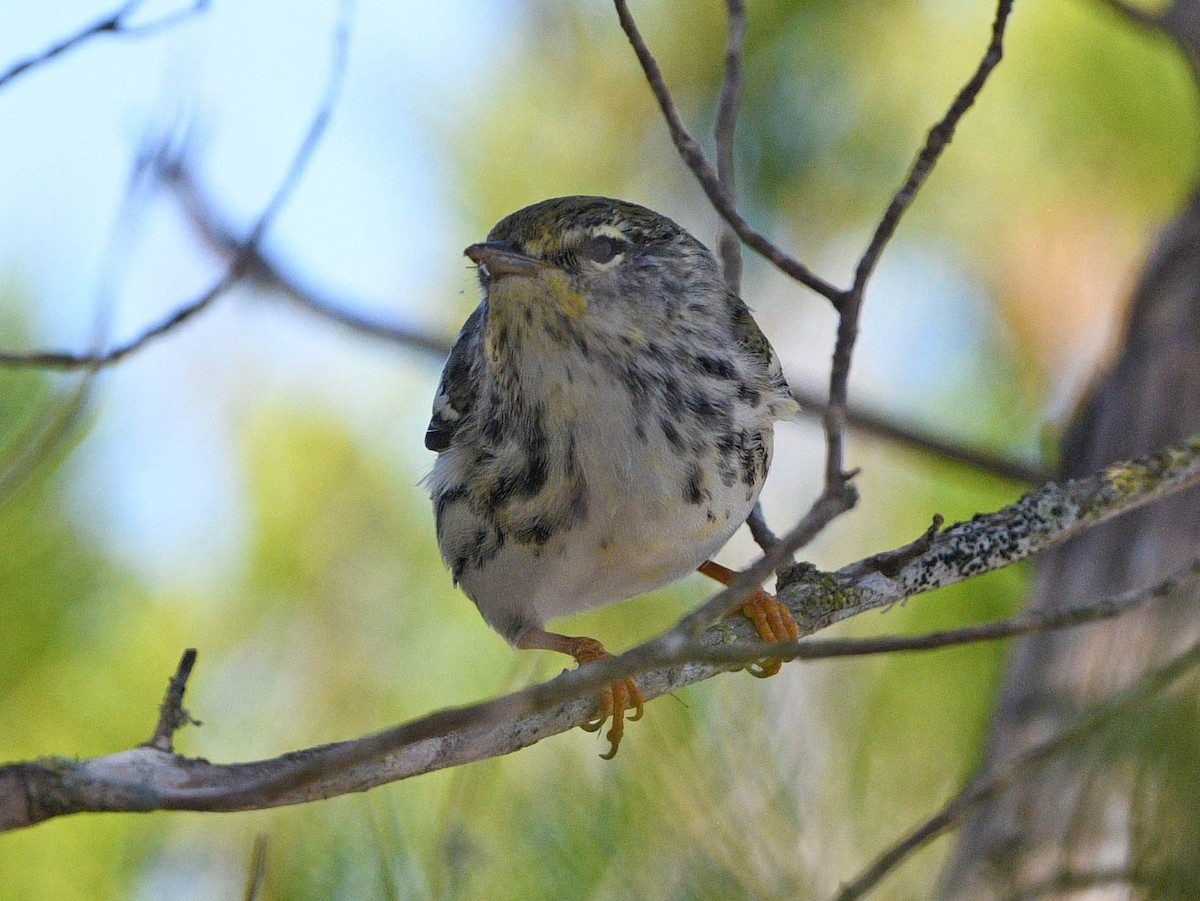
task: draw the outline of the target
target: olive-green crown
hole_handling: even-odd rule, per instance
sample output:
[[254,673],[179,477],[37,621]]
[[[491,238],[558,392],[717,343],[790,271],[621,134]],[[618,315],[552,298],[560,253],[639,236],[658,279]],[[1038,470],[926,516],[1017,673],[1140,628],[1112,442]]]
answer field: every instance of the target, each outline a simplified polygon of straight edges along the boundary
[[682,238],[689,243],[698,243],[683,229],[670,219],[643,206],[606,197],[575,195],[545,200],[514,212],[498,222],[489,233],[488,241],[510,243],[515,249],[536,257],[546,257],[566,242],[579,237],[581,233],[614,230],[632,245],[643,248],[674,243]]

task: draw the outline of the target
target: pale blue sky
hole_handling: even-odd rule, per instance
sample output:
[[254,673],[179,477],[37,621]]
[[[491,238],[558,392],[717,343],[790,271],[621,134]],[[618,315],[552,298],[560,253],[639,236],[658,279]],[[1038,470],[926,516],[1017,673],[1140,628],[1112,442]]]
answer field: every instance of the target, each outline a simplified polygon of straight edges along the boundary
[[[112,306],[112,339],[128,338],[204,288],[221,270],[194,245],[170,202],[146,209],[126,267],[113,273],[112,238],[134,152],[144,133],[177,117],[193,121],[203,178],[224,209],[248,222],[256,216],[285,170],[325,85],[336,2],[215,2],[208,12],[169,32],[137,39],[103,36],[15,80],[0,92],[0,268],[37,346],[84,348],[99,304]],[[271,311],[233,295],[194,324],[130,359],[105,376],[96,427],[69,463],[78,489],[80,521],[106,539],[113,549],[154,579],[212,579],[236,564],[245,529],[233,432],[254,412],[248,392],[302,397],[314,390],[364,430],[390,434],[427,414],[428,398],[396,403],[396,383],[431,378],[429,362],[416,363],[285,310]],[[267,245],[313,285],[357,300],[384,316],[444,324],[437,300],[469,284],[456,252],[470,236],[444,180],[437,126],[481,77],[479,63],[507,26],[510,5],[489,0],[446,0],[435,5],[364,0],[356,5],[349,67],[335,117],[299,188],[270,231]],[[113,2],[0,3],[0,70],[112,11]],[[437,284],[449,264],[463,272],[463,285]],[[152,18],[173,6],[149,2],[137,18]]]

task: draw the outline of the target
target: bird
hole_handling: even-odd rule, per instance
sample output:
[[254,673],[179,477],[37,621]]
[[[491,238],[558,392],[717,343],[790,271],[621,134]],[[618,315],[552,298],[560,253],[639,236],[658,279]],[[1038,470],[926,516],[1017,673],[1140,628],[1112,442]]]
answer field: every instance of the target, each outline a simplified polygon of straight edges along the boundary
[[[560,651],[581,665],[612,657],[598,640],[546,631],[547,620],[622,601],[669,583],[696,569],[727,584],[737,574],[710,560],[747,518],[759,497],[772,458],[774,422],[798,412],[777,356],[741,298],[726,285],[712,251],[674,221],[644,206],[608,197],[575,195],[542,200],[504,217],[464,254],[475,265],[483,297],[457,335],[438,383],[424,445],[438,454],[426,481],[432,499],[439,550],[455,584],[475,603],[484,620],[515,648]],[[602,691],[596,714],[583,728],[598,732],[611,717],[606,760],[616,754],[626,721],[640,718],[644,702],[635,681],[623,678]],[[799,631],[785,608],[760,589],[744,609],[765,641],[795,639]],[[766,661],[766,675],[778,669],[779,661]]]

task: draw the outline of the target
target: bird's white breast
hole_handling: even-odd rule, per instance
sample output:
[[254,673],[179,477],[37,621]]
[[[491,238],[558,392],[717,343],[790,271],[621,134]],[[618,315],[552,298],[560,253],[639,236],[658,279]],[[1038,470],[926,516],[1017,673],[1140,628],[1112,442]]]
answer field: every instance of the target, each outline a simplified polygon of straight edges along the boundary
[[[567,370],[561,358],[545,357],[528,363],[542,369],[536,383],[546,386],[540,399],[546,419],[546,433],[555,437],[551,453],[558,459],[567,454],[566,442],[572,442],[578,466],[587,487],[587,515],[580,524],[553,536],[542,546],[507,542],[488,566],[463,574],[462,586],[488,620],[502,630],[507,617],[535,617],[540,621],[601,606],[649,591],[686,575],[721,548],[750,513],[762,483],[749,486],[738,480],[727,486],[716,474],[715,446],[709,442],[698,453],[681,452],[666,439],[654,415],[647,420],[640,436],[634,430],[636,415],[629,393],[600,370],[589,367],[586,374]],[[771,448],[771,420],[766,409],[760,412],[741,411],[739,415],[754,419],[737,425],[762,431],[767,454]],[[703,474],[702,499],[689,495],[688,476],[694,470]],[[559,473],[552,472],[545,492],[568,490]]]

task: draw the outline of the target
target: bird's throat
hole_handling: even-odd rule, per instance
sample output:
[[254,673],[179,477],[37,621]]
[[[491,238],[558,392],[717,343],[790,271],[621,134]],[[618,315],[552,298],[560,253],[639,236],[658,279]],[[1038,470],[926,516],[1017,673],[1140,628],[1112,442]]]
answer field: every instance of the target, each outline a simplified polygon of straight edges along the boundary
[[558,269],[547,267],[532,277],[518,275],[506,276],[495,281],[488,289],[487,300],[488,309],[485,344],[489,358],[497,360],[521,344],[531,343],[535,346],[569,342],[587,308],[587,301],[575,287],[567,274]]

